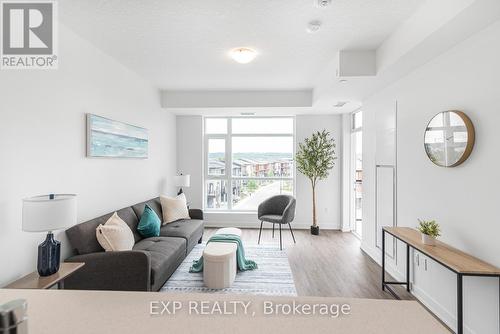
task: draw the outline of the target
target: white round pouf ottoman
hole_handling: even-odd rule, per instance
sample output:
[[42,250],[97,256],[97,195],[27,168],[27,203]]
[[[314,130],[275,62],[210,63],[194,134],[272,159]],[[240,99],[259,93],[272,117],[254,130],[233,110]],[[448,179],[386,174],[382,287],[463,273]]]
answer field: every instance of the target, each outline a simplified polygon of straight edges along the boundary
[[228,227],[230,228],[221,228],[216,231],[215,234],[231,234],[236,235],[240,237],[241,237],[242,232],[240,229],[232,227]]
[[237,245],[234,243],[212,242],[205,247],[203,254],[203,258],[204,262],[203,267],[203,275],[205,286],[212,289],[221,289],[229,287],[232,285],[235,279],[237,270],[236,255]]

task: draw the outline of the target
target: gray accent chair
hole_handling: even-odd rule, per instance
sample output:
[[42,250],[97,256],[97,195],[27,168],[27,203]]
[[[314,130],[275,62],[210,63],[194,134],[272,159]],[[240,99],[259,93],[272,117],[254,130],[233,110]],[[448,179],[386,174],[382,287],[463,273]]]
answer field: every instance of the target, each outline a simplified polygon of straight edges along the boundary
[[147,203],[156,212],[160,219],[163,217],[160,199],[155,198],[148,201],[136,204],[116,211],[119,217],[127,223],[133,232],[135,243],[131,251],[105,252],[98,242],[96,236],[96,229],[99,224],[104,224],[113,213],[108,214],[74,226],[65,231],[75,255],[65,260],[65,262],[85,262],[85,266],[64,280],[66,289],[93,290],[148,291],[158,291],[170,277],[197,243],[201,243],[204,229],[203,214],[201,210],[189,209],[190,218],[173,222],[161,227],[159,237],[143,238],[137,231],[137,226]]
[[263,222],[268,222],[273,224],[272,236],[274,237],[275,224],[279,224],[280,238],[280,250],[282,250],[282,230],[281,226],[284,224],[288,224],[294,243],[296,243],[292,228],[290,224],[294,219],[295,213],[296,201],[293,196],[285,195],[276,195],[266,200],[258,206],[258,218],[261,222],[258,243],[260,244]]

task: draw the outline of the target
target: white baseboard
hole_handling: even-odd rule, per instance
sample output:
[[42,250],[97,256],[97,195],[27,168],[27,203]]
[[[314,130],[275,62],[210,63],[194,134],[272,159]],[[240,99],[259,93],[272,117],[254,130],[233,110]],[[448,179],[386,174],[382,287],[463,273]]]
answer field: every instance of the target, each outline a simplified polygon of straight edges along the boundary
[[[430,310],[442,321],[449,327],[454,331],[456,331],[457,324],[457,320],[455,315],[449,311],[441,304],[434,299],[428,294],[417,286],[412,284],[412,294],[424,305]],[[477,334],[471,329],[470,329],[464,322],[464,333],[471,334]]]
[[[260,222],[256,221],[236,221],[232,222],[214,221],[209,221],[205,220],[205,226],[208,227],[221,227],[219,228],[226,227],[249,228],[260,228]],[[340,230],[340,225],[333,223],[325,223],[323,224],[319,224],[321,230]],[[304,230],[310,229],[311,224],[304,222],[292,222],[291,225],[293,229],[306,229]],[[263,223],[263,229],[272,229],[272,224],[268,223]]]
[[[404,272],[399,271],[394,261],[386,256],[385,266],[386,272],[392,276],[395,279],[399,281],[405,281],[406,277]],[[377,264],[381,266],[381,257],[382,251],[378,248],[369,246],[363,243],[361,245],[361,249],[374,260]]]
[[375,249],[373,247],[369,246],[362,242],[361,245],[361,250],[364,252],[374,260],[377,264],[381,265],[380,258],[380,253],[377,253]]

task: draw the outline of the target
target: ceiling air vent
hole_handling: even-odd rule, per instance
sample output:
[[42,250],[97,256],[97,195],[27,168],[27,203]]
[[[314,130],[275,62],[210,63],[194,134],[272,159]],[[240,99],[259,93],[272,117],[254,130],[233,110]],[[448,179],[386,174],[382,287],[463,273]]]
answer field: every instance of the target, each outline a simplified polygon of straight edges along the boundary
[[330,5],[332,1],[333,0],[314,0],[314,5],[319,8],[324,8]]
[[347,101],[339,101],[334,105],[332,106],[335,108],[340,108],[344,106],[349,102]]

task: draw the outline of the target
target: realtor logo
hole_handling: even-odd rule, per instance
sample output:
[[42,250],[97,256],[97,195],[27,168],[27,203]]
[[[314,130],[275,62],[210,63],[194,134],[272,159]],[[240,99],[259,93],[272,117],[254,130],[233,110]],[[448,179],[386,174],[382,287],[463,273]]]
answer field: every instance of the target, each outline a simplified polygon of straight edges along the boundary
[[55,69],[57,68],[56,11],[56,3],[53,1],[28,2],[20,1],[1,1],[1,58],[0,69]]

